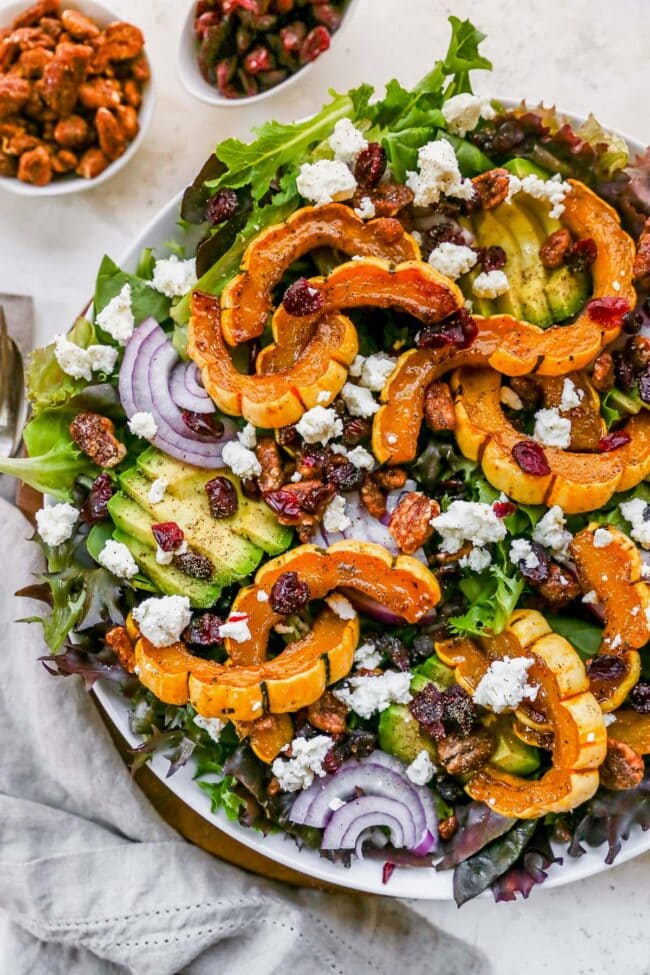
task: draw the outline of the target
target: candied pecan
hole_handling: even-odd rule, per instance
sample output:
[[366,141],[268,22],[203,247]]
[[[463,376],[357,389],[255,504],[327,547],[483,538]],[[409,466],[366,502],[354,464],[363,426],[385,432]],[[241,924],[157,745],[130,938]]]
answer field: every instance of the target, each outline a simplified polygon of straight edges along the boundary
[[259,441],[255,451],[256,456],[262,467],[262,472],[258,479],[260,489],[263,493],[281,488],[285,481],[284,473],[277,443],[273,438],[264,438]]
[[477,771],[486,764],[493,752],[496,744],[493,734],[485,728],[471,732],[467,735],[449,735],[438,742],[438,753],[440,761],[447,773],[451,775],[465,774]]
[[646,220],[644,227],[637,244],[637,251],[634,263],[633,271],[635,280],[640,283],[645,284],[649,283],[650,275],[650,216]]
[[113,421],[97,413],[83,412],[76,415],[70,424],[70,434],[74,443],[99,466],[106,468],[111,468],[119,464],[126,454],[126,447],[116,439]]
[[553,610],[559,610],[567,606],[580,596],[580,586],[573,573],[553,562],[549,567],[548,577],[536,587],[539,593],[550,605]]
[[43,48],[36,48],[22,53],[18,62],[18,66],[24,78],[31,79],[37,79],[41,77],[46,67],[53,58],[52,52]]
[[10,155],[19,156],[38,147],[41,143],[37,137],[28,133],[25,129],[17,131],[13,136],[3,138],[2,143],[2,148],[4,152]]
[[392,468],[384,468],[378,471],[374,472],[374,478],[381,488],[387,491],[396,490],[402,488],[406,482],[407,478],[407,472],[402,468],[394,467]]
[[11,76],[0,77],[0,118],[4,118],[17,114],[28,100],[30,96],[31,87],[28,80],[16,76],[10,75]]
[[412,554],[423,545],[432,536],[433,528],[430,523],[432,518],[436,517],[440,512],[440,508],[437,502],[421,493],[413,491],[404,494],[392,513],[389,526],[389,531],[401,550],[408,554]]
[[140,87],[136,81],[132,79],[128,79],[122,83],[124,99],[127,104],[135,109],[139,108],[142,102],[142,95]]
[[79,149],[84,147],[89,140],[90,135],[89,128],[87,121],[79,115],[70,115],[59,120],[54,129],[54,139],[58,144],[67,149]]
[[143,52],[130,63],[130,70],[133,78],[141,85],[142,85],[149,81],[151,77],[151,72],[148,60],[145,54]]
[[266,492],[263,496],[266,503],[276,515],[281,524],[292,526],[311,526],[318,520],[327,505],[332,499],[335,493],[334,487],[317,480],[308,480],[298,483],[285,485],[277,490]]
[[120,104],[121,100],[121,90],[119,82],[114,79],[98,77],[82,83],[79,89],[79,101],[84,108],[91,110],[103,107],[112,108]]
[[102,42],[97,51],[95,59],[95,70],[104,71],[112,61],[122,61],[134,58],[142,52],[144,45],[144,39],[141,31],[133,25],[125,22],[113,22],[107,26],[103,35]]
[[42,31],[56,41],[63,32],[63,27],[60,19],[53,17],[45,17],[40,20],[39,26]]
[[614,384],[614,360],[612,355],[608,350],[603,350],[597,357],[594,363],[592,375],[591,379],[594,386],[597,390],[603,392],[612,388]]
[[0,176],[5,177],[15,177],[17,172],[17,162],[16,158],[8,155],[4,151],[0,150]]
[[12,43],[16,44],[21,51],[25,51],[40,48],[53,48],[55,43],[52,37],[41,29],[33,27],[26,27],[15,30],[10,36],[9,39]]
[[436,381],[429,384],[425,391],[424,410],[424,416],[427,426],[433,431],[445,431],[454,430],[456,426],[456,420],[453,400],[449,386],[445,381]]
[[130,105],[117,105],[114,111],[121,129],[125,137],[130,143],[138,134],[140,127],[137,113],[134,107]]
[[115,654],[123,668],[129,673],[133,673],[135,669],[135,654],[133,645],[125,627],[121,626],[115,626],[108,631],[105,636],[105,642]]
[[445,842],[451,839],[456,832],[458,827],[458,821],[455,815],[452,815],[440,821],[438,825],[438,830],[440,838]]
[[39,23],[42,18],[51,15],[59,15],[60,0],[38,0],[38,2],[23,11],[15,17],[12,27],[15,29],[32,26]]
[[370,199],[375,208],[375,214],[377,218],[393,218],[406,207],[413,203],[414,196],[413,191],[402,184],[395,184],[388,183],[370,187],[361,187],[356,190],[351,202],[355,208],[362,206],[362,199]]
[[386,499],[377,482],[372,475],[365,472],[360,489],[360,499],[362,504],[371,515],[378,519],[383,518],[386,513]]
[[20,50],[18,44],[9,37],[3,37],[0,41],[0,73],[6,73],[11,66],[14,59]]
[[24,182],[40,186],[46,185],[51,181],[52,175],[52,169],[50,156],[47,150],[44,146],[39,146],[31,150],[24,152],[20,157],[18,168],[18,178]]
[[57,151],[57,147],[54,147],[54,151],[51,152],[51,163],[53,172],[60,174],[71,172],[76,168],[78,161],[78,157],[73,151],[63,149]]
[[105,156],[112,162],[124,153],[127,145],[127,140],[117,119],[108,108],[98,108],[95,117],[95,123],[100,147]]
[[474,178],[473,183],[474,189],[479,198],[481,207],[486,210],[492,209],[505,201],[509,191],[510,175],[506,169],[497,168],[484,173]]
[[621,791],[634,788],[640,784],[644,774],[644,763],[642,757],[628,745],[613,738],[608,738],[607,745],[607,751],[605,759],[599,770],[601,784],[604,788],[614,791]]
[[61,45],[61,49],[45,68],[41,81],[38,84],[40,94],[47,105],[60,116],[68,116],[72,111],[78,98],[80,85],[84,81],[91,49],[82,45]]
[[633,367],[638,371],[644,371],[650,364],[650,338],[639,335],[631,339],[626,345],[625,352],[629,357]]
[[77,10],[71,9],[67,9],[62,12],[61,19],[64,29],[76,40],[87,40],[96,37],[100,35],[100,29],[94,22]]
[[94,147],[90,147],[83,155],[80,160],[76,170],[77,175],[87,179],[94,179],[106,169],[110,162],[101,149]]
[[545,268],[552,269],[559,268],[563,263],[565,256],[571,245],[572,241],[570,231],[565,228],[561,228],[550,235],[545,241],[540,249],[540,259]]
[[326,691],[323,695],[307,708],[307,720],[314,727],[330,735],[340,735],[346,731],[348,709],[345,704],[338,700],[331,691]]

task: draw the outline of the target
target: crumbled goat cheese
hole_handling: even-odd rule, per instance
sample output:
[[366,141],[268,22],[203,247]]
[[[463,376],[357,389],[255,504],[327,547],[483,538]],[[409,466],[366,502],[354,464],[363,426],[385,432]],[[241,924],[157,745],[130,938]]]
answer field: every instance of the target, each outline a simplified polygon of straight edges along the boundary
[[609,713],[603,715],[603,720],[606,727],[607,727],[616,722],[617,718],[614,714]]
[[538,200],[547,201],[551,208],[549,214],[551,218],[558,219],[562,216],[565,208],[564,201],[571,188],[569,182],[564,182],[559,174],[554,175],[551,179],[544,180],[532,174],[521,179],[513,175],[510,176],[509,188],[507,202],[511,202],[513,197],[522,192]]
[[58,503],[58,504],[43,508],[36,512],[37,529],[44,543],[50,546],[57,546],[68,540],[72,535],[79,516],[79,511],[73,505],[66,503]]
[[345,685],[333,691],[335,696],[360,716],[369,719],[373,714],[383,711],[392,703],[407,704],[413,699],[409,689],[413,674],[408,672],[387,671],[381,675],[355,676],[348,678]]
[[498,518],[489,504],[477,502],[453,501],[445,512],[432,519],[430,523],[442,537],[441,551],[452,554],[458,551],[467,540],[479,548],[491,543],[501,541],[506,536],[507,530],[504,519]]
[[100,345],[92,345],[84,349],[72,342],[64,335],[57,335],[54,340],[55,346],[55,357],[62,371],[73,378],[89,381],[92,379],[92,372],[112,373],[115,367],[118,355],[118,350],[110,346]]
[[197,284],[196,263],[194,259],[180,260],[176,255],[172,255],[167,259],[158,260],[155,264],[151,287],[170,298],[181,297],[188,293]]
[[384,387],[388,378],[395,369],[396,360],[383,353],[379,353],[367,357],[357,356],[352,364],[355,369],[354,373],[350,368],[350,375],[358,379],[359,385],[379,393]]
[[546,446],[555,447],[565,449],[569,447],[571,439],[572,424],[569,418],[562,417],[556,407],[540,409],[536,412],[533,436],[535,440]]
[[486,272],[482,272],[478,274],[473,283],[472,288],[474,295],[479,298],[493,299],[498,297],[508,291],[510,286],[508,279],[504,271],[500,270],[493,270]]
[[317,403],[322,404],[326,404],[330,399],[331,394],[326,390],[322,390],[317,397]]
[[467,93],[461,93],[450,98],[443,105],[441,110],[447,124],[448,131],[462,138],[466,133],[475,129],[480,119],[490,120],[494,118],[496,113],[488,99]]
[[250,478],[255,476],[259,476],[262,472],[262,467],[254,452],[237,441],[232,441],[225,444],[222,451],[222,459],[224,464],[233,471],[233,473],[242,478]]
[[261,603],[265,603],[269,601],[269,595],[264,590],[260,589],[257,593],[257,601]]
[[525,539],[519,538],[512,541],[510,549],[510,559],[512,563],[516,565],[523,564],[526,569],[533,570],[539,566],[539,559],[532,548],[531,543]]
[[249,422],[243,429],[238,432],[237,436],[240,443],[245,447],[249,449],[256,448],[257,444],[256,428]]
[[375,465],[375,460],[373,455],[367,450],[360,446],[358,446],[347,452],[347,458],[355,466],[363,470],[373,471]]
[[302,197],[312,202],[317,206],[348,199],[353,196],[357,186],[356,180],[347,165],[341,161],[323,159],[312,164],[306,163],[301,166],[297,181],[297,189]]
[[568,547],[572,539],[571,533],[566,530],[566,522],[564,514],[559,505],[554,505],[545,514],[536,525],[533,531],[533,541],[550,550],[553,555],[560,559],[566,560],[568,556]]
[[344,497],[340,495],[336,495],[324,511],[322,521],[323,527],[326,532],[341,532],[350,527],[352,523],[346,512],[346,502]]
[[159,477],[154,480],[151,485],[148,492],[148,501],[152,504],[158,504],[163,500],[165,493],[168,487],[168,483],[166,479]]
[[492,562],[492,555],[486,548],[473,548],[470,552],[459,560],[459,564],[461,568],[468,568],[475,572],[480,572],[486,569]]
[[561,412],[567,412],[575,408],[579,407],[584,397],[584,390],[577,388],[570,378],[564,378],[562,394],[559,408]]
[[139,569],[137,564],[130,551],[125,544],[110,539],[105,544],[97,558],[98,562],[112,574],[121,579],[131,579],[138,573]]
[[140,628],[141,634],[155,646],[160,647],[169,646],[179,641],[183,631],[191,622],[190,602],[188,597],[175,595],[173,596],[153,597],[145,600],[133,609],[133,616]]
[[431,252],[428,261],[431,266],[442,274],[455,280],[470,271],[475,265],[478,259],[476,252],[469,247],[448,242],[443,242]]
[[355,127],[349,119],[343,118],[336,123],[333,134],[329,137],[329,145],[335,154],[335,159],[349,165],[355,162],[359,154],[368,147],[368,143],[361,131]]
[[287,759],[280,757],[276,758],[272,765],[272,772],[279,784],[282,792],[294,792],[306,789],[313,783],[315,777],[324,777],[326,772],[322,765],[326,756],[333,744],[333,739],[325,735],[317,735],[312,738],[296,738],[282,751],[290,749],[291,758]]
[[406,769],[406,774],[410,781],[419,786],[424,786],[429,782],[435,773],[436,769],[427,751],[423,749]]
[[238,643],[246,642],[251,639],[251,632],[249,626],[249,618],[247,614],[233,614],[219,628],[219,636],[224,639],[229,638]]
[[296,426],[296,430],[306,443],[321,443],[326,444],[332,439],[343,434],[343,424],[333,407],[315,406],[303,414]]
[[153,439],[156,436],[158,428],[154,417],[150,412],[142,411],[134,414],[128,422],[129,429],[133,435],[149,440]]
[[165,551],[158,544],[156,551],[156,560],[159,565],[171,565],[175,556],[187,553],[188,549],[188,545],[186,541],[182,541],[177,548],[170,551]]
[[619,281],[615,279],[612,283],[612,287],[615,292],[619,292],[621,290],[621,286]]
[[528,670],[534,663],[534,659],[521,657],[513,658],[506,656],[501,660],[493,661],[477,686],[473,696],[475,703],[499,713],[507,709],[514,709],[525,699],[532,701],[536,699],[539,688],[528,684],[527,679]]
[[376,216],[376,209],[374,204],[369,197],[362,197],[359,207],[356,207],[354,211],[357,216],[364,220],[370,220]]
[[650,549],[650,506],[640,498],[635,498],[620,505],[620,510],[623,516],[631,525],[631,529],[630,533],[631,537],[640,543],[643,548]]
[[367,642],[360,645],[355,652],[354,657],[354,663],[357,669],[365,669],[372,670],[378,667],[382,660],[382,653],[372,644]]
[[380,409],[372,394],[371,390],[361,386],[346,382],[341,391],[341,396],[349,412],[352,416],[365,417],[370,417]]
[[134,332],[135,321],[131,306],[131,286],[127,283],[123,287],[118,295],[112,298],[96,317],[96,324],[120,344],[124,346]]
[[351,620],[356,618],[357,614],[354,608],[347,598],[337,593],[327,596],[325,601],[334,614],[343,620]]
[[598,598],[597,594],[595,590],[591,590],[582,597],[582,603],[589,605],[596,604],[598,603]]
[[395,445],[397,442],[398,438],[396,434],[391,433],[386,436],[386,439],[389,445]]
[[502,386],[500,392],[500,402],[504,405],[516,411],[519,411],[523,409],[523,403],[521,399],[510,386]]
[[331,811],[335,812],[342,808],[346,805],[345,801],[336,796],[328,803],[328,807]]
[[597,528],[594,534],[594,538],[593,543],[595,548],[604,548],[610,545],[614,540],[613,534],[605,528]]
[[462,199],[471,199],[475,193],[471,180],[462,179],[457,159],[451,144],[442,139],[427,144],[420,148],[418,155],[418,172],[407,172],[406,184],[414,193],[414,202],[416,206],[425,207],[431,206],[439,201],[441,194]]
[[225,726],[224,722],[217,718],[207,718],[197,714],[194,718],[194,724],[206,732],[213,741],[218,744],[220,740],[220,736],[222,731]]

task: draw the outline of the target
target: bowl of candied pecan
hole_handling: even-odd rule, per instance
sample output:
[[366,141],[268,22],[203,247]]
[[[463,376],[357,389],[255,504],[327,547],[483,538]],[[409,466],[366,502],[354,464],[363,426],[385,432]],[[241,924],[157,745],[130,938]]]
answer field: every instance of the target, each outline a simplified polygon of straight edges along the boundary
[[154,93],[142,32],[132,24],[118,20],[111,10],[93,0],[73,0],[74,7],[61,0],[39,0],[27,8],[23,2],[11,3],[0,12],[0,187],[24,195],[60,195],[80,191],[101,183],[120,170],[138,150],[153,113]]
[[181,80],[189,92],[202,101],[219,106],[232,106],[257,102],[286,87],[304,74],[327,51],[348,21],[358,0],[191,0],[181,34],[178,63]]

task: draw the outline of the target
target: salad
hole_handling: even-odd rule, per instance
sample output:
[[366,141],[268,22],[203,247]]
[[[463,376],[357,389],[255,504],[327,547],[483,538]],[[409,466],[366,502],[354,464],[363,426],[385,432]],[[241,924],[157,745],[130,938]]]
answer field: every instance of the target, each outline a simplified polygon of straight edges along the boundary
[[214,810],[261,832],[278,831],[345,867],[362,857],[375,858],[387,884],[395,867],[452,871],[459,905],[489,888],[499,901],[525,896],[565,859],[602,845],[610,863],[633,827],[650,825],[650,671],[645,651],[650,640],[650,302],[649,157],[629,159],[626,143],[590,118],[579,127],[542,105],[509,107],[471,94],[470,71],[492,67],[479,50],[483,34],[452,16],[448,53],[411,92],[391,80],[382,98],[366,85],[338,95],[306,122],[261,125],[251,143],[224,140],[183,197],[177,238],[158,254],[146,249],[134,274],[103,258],[91,312],[31,359],[28,380],[33,415],[23,434],[28,455],[0,465],[52,499],[38,514],[35,538],[46,555],[47,573],[24,592],[48,603],[41,619],[52,673],[116,681],[129,703],[137,766],[162,750],[173,772],[189,761]]

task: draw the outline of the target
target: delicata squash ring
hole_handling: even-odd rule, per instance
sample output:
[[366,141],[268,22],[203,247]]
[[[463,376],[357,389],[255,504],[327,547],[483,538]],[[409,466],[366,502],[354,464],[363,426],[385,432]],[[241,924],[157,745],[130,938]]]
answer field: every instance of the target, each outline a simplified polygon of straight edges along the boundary
[[533,610],[520,610],[513,613],[504,632],[498,636],[481,638],[477,642],[466,639],[453,640],[436,645],[437,652],[445,663],[454,668],[456,679],[469,693],[473,693],[492,662],[507,657],[526,657],[534,660],[528,672],[528,683],[539,688],[534,707],[544,713],[553,736],[552,751],[552,767],[537,780],[530,780],[498,770],[488,764],[472,776],[465,787],[469,795],[504,816],[533,820],[551,813],[567,812],[591,798],[599,786],[598,768],[605,758],[607,734],[602,714],[597,702],[591,693],[582,661],[567,640],[553,632],[542,615]]
[[312,545],[300,546],[264,565],[255,576],[255,584],[239,591],[230,613],[247,615],[251,638],[240,643],[228,637],[224,644],[230,660],[224,665],[193,656],[182,643],[159,649],[140,636],[135,645],[135,660],[141,682],[165,703],[183,705],[189,701],[202,716],[228,718],[236,722],[253,721],[263,715],[293,712],[316,701],[330,684],[336,683],[350,672],[359,638],[359,621],[356,613],[345,620],[326,607],[318,616],[311,631],[271,660],[267,660],[267,644],[272,627],[285,618],[272,610],[269,599],[274,584],[284,572],[295,571],[309,585],[311,599],[321,598],[340,585],[367,593],[412,623],[419,620],[440,600],[440,588],[431,571],[416,559],[406,556],[393,557],[382,545],[344,540],[324,550]]
[[456,425],[455,435],[460,449],[467,459],[479,461],[487,479],[494,487],[520,503],[558,505],[568,514],[592,511],[604,505],[616,491],[626,491],[635,486],[650,474],[650,414],[645,411],[631,418],[624,428],[630,439],[625,445],[606,453],[579,453],[545,446],[543,450],[550,470],[549,474],[538,475],[525,472],[513,458],[513,448],[527,438],[510,424],[502,410],[500,402],[501,375],[492,370],[478,369],[461,369],[452,376],[451,384],[455,399]]
[[293,214],[285,223],[270,227],[252,241],[244,255],[241,273],[230,282],[222,294],[222,326],[224,337],[229,344],[235,345],[261,335],[272,311],[272,292],[289,266],[309,251],[324,247],[332,248],[351,257],[355,255],[384,258],[396,264],[421,257],[419,247],[412,235],[405,232],[400,222],[393,218],[381,218],[365,222],[349,207],[336,203],[318,207],[305,207]]

